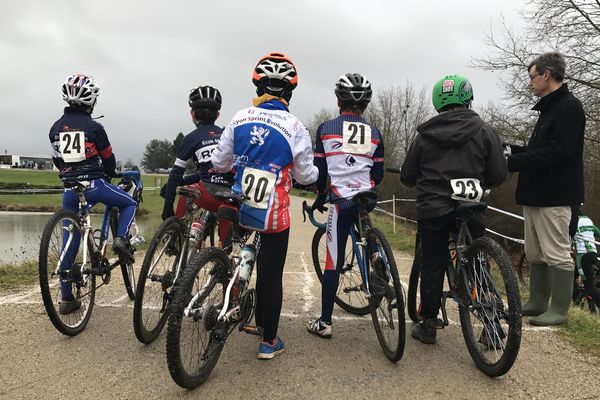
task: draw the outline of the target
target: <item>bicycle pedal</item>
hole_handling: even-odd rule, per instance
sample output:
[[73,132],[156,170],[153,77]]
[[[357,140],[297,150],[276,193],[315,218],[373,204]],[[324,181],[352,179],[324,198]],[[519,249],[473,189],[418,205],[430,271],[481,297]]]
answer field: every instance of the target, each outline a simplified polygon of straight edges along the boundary
[[248,324],[241,326],[241,331],[245,332],[245,333],[262,337],[264,331],[263,328],[254,326],[252,325],[246,325]]

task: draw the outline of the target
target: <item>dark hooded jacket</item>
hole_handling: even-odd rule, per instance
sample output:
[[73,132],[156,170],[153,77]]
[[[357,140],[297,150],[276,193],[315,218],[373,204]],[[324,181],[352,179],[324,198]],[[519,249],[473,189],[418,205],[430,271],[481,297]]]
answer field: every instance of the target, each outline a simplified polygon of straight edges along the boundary
[[418,133],[410,147],[401,170],[401,182],[408,186],[417,186],[417,219],[427,219],[446,215],[454,211],[457,202],[451,198],[453,191],[450,183],[451,179],[472,178],[478,179],[484,190],[501,184],[507,177],[507,167],[500,139],[491,126],[483,121],[472,109],[455,109],[435,116],[417,128]]
[[516,191],[516,202],[521,205],[542,207],[563,206],[573,206],[584,202],[584,175],[583,152],[586,117],[581,103],[568,89],[565,83],[560,88],[540,99],[533,109],[541,112],[527,147],[511,145],[513,155],[508,158],[509,171],[519,171],[519,176]]

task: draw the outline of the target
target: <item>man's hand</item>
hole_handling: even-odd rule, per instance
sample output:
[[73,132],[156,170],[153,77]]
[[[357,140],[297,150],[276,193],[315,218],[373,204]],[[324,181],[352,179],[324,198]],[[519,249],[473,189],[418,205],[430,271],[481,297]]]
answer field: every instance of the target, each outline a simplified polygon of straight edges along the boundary
[[511,145],[506,143],[503,143],[503,154],[505,158],[507,158],[512,155],[512,152]]
[[323,213],[329,209],[323,205],[326,203],[326,194],[318,194],[317,198],[316,198],[311,207],[313,211],[317,210],[321,213]]

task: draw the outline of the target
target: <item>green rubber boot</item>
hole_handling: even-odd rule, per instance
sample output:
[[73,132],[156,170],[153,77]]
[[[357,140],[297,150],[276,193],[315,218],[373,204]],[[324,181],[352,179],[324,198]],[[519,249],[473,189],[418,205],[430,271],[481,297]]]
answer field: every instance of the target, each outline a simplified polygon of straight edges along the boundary
[[552,274],[552,297],[549,309],[544,313],[536,317],[529,318],[530,325],[545,326],[560,325],[567,322],[568,310],[570,305],[573,288],[573,270],[568,270],[553,268],[554,270]]
[[548,307],[548,302],[551,292],[551,282],[552,268],[543,263],[541,264],[531,264],[529,269],[530,277],[530,283],[529,288],[530,290],[529,299],[526,303],[522,305],[522,316],[537,316],[547,311]]

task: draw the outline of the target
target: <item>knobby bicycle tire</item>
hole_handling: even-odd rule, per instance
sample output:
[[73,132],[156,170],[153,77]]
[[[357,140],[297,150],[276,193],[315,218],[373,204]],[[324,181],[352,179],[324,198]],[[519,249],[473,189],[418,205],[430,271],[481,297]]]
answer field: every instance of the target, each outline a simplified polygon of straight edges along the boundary
[[[184,248],[185,232],[185,225],[176,217],[170,217],[160,225],[149,246],[143,261],[138,280],[136,297],[134,301],[133,322],[135,335],[140,342],[146,344],[153,342],[163,329],[168,317],[173,291],[173,286],[176,269]],[[151,277],[149,278],[150,268],[154,266]],[[164,265],[158,263],[162,259],[166,261]],[[155,260],[157,253],[161,257]],[[176,253],[172,256],[170,252]]]
[[527,260],[525,252],[523,251],[516,266],[516,272],[519,280],[525,287],[529,287],[529,283],[526,277],[525,272],[529,273],[529,264]]
[[[88,275],[88,287],[84,289],[84,294],[77,299],[81,301],[81,308],[67,315],[61,315],[57,309],[60,305],[61,300],[60,275],[51,276],[55,269],[62,250],[62,234],[66,230],[62,221],[69,221],[70,227],[79,231],[80,239],[82,232],[78,216],[73,212],[62,209],[52,215],[44,228],[40,244],[39,257],[39,282],[43,303],[50,320],[57,330],[68,336],[75,336],[84,330],[91,316],[94,303],[96,285],[95,280],[95,275]],[[91,247],[88,247],[88,262],[92,261]],[[79,248],[74,258],[76,259],[79,253]],[[49,279],[53,279],[56,281],[51,283]],[[55,228],[59,229],[55,233]]]
[[[346,247],[346,258],[344,266],[344,271],[340,274],[340,278],[337,293],[334,301],[340,307],[350,313],[357,315],[367,315],[370,311],[370,306],[368,302],[364,297],[362,290],[356,290],[357,287],[362,284],[362,279],[354,254],[353,249]],[[323,270],[325,266],[325,259],[320,260],[319,255],[319,251],[320,247],[326,248],[325,240],[321,245],[321,241],[325,236],[325,228],[318,228],[314,233],[311,247],[313,264],[316,273],[320,283],[322,283],[323,277]],[[353,291],[343,292],[347,288],[353,288]]]
[[[502,247],[490,238],[482,237],[475,240],[466,250],[463,256],[468,261],[463,265],[461,278],[457,276],[459,295],[462,300],[459,304],[459,312],[462,332],[469,352],[477,367],[489,377],[501,376],[510,370],[516,360],[520,346],[522,331],[521,306],[517,281],[508,256]],[[474,333],[473,317],[481,324],[474,323],[477,328],[482,327],[478,336]],[[497,350],[502,350],[501,356]],[[481,261],[485,256],[485,262]]]
[[[128,296],[131,300],[135,300],[136,285],[133,264],[131,263],[125,263],[121,262],[120,267],[122,274],[124,285]],[[117,207],[113,207],[109,213],[109,225],[113,235],[113,240],[116,236],[118,228],[119,210]]]
[[[393,253],[387,240],[381,231],[376,228],[369,228],[365,234],[368,248],[373,249],[377,248],[377,252],[369,253],[366,261],[368,266],[371,296],[369,298],[372,320],[378,339],[386,357],[393,362],[399,361],[404,354],[406,332],[403,291]],[[398,314],[396,318],[393,314],[394,308]]]
[[[223,299],[228,280],[229,260],[225,252],[217,248],[205,248],[196,254],[192,259],[181,277],[177,282],[171,310],[168,320],[167,331],[166,350],[168,369],[173,380],[183,388],[192,389],[204,383],[215,366],[223,349],[225,342],[215,338],[213,330],[219,310],[219,304],[215,305],[212,301],[219,300],[222,308]],[[190,341],[190,346],[203,346],[204,348],[181,349],[186,343],[182,328],[185,324],[190,324],[193,332],[206,334],[205,341],[197,337]],[[201,288],[205,289],[195,302],[203,311],[202,315],[194,316],[184,316],[184,310],[196,293],[194,291]],[[183,358],[191,353],[192,358],[197,359],[201,365],[189,367]],[[197,276],[201,273],[208,274],[207,282],[194,288]],[[216,298],[209,298],[215,288],[219,288],[222,293],[217,292]]]

